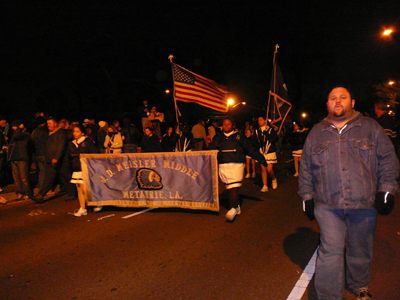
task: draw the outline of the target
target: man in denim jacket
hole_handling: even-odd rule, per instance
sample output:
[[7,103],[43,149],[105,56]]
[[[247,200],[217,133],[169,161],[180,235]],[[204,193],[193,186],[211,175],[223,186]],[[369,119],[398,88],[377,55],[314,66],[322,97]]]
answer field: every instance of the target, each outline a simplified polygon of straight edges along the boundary
[[340,86],[332,89],[328,95],[327,104],[328,116],[311,130],[304,145],[300,168],[299,185],[299,193],[303,201],[303,208],[310,220],[314,219],[314,213],[320,227],[320,239],[315,276],[315,287],[319,299],[342,299],[346,281],[351,290],[357,295],[357,299],[371,299],[372,297],[368,289],[368,284],[370,280],[369,267],[372,257],[373,239],[378,213],[388,215],[394,206],[394,196],[398,191],[397,178],[399,174],[399,163],[392,144],[382,127],[375,121],[354,110],[355,101],[347,88]]

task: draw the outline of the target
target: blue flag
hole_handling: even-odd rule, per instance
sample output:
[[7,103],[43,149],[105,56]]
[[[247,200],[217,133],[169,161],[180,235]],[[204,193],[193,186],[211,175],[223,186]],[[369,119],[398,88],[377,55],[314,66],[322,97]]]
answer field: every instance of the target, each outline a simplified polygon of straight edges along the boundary
[[279,133],[286,118],[292,106],[288,99],[288,92],[281,72],[275,55],[278,52],[275,52],[274,57],[274,64],[270,89],[269,96],[267,112],[267,118],[271,120],[272,125],[276,126],[278,133]]

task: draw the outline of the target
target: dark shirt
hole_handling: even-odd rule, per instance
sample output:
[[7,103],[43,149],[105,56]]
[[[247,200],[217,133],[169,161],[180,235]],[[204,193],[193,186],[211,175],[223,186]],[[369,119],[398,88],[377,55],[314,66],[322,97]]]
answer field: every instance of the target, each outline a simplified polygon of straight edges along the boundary
[[122,127],[121,132],[121,134],[124,138],[123,143],[126,144],[139,144],[140,139],[140,135],[138,130],[137,130],[136,126],[132,125],[130,125]]
[[44,156],[45,154],[45,150],[47,138],[49,137],[49,132],[47,128],[47,127],[39,125],[31,134],[31,138],[33,142],[34,149],[36,156]]
[[145,135],[142,140],[141,145],[141,151],[144,152],[162,152],[163,150],[161,146],[161,144],[157,135],[154,134],[150,136]]

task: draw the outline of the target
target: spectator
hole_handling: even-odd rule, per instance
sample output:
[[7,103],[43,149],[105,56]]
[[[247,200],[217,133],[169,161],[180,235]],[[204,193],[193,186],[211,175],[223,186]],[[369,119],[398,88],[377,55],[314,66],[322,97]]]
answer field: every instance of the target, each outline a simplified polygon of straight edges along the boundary
[[31,155],[30,154],[29,147],[30,135],[25,128],[23,123],[19,120],[14,120],[11,124],[11,128],[13,129],[13,133],[9,144],[7,156],[9,161],[11,162],[13,178],[16,185],[16,194],[17,200],[28,199],[32,197],[32,192],[30,188],[29,179],[30,159]]
[[106,137],[105,138],[104,146],[106,147],[106,153],[115,154],[122,153],[122,151],[123,143],[121,134],[114,125],[110,125],[108,128],[108,133]]
[[153,129],[151,127],[147,127],[144,132],[145,134],[141,142],[141,152],[145,153],[148,152],[161,152],[163,151],[159,138],[153,133]]
[[105,153],[106,151],[105,140],[108,133],[108,123],[104,121],[100,121],[98,124],[100,128],[99,127],[98,136],[97,147],[100,153]]
[[386,103],[382,100],[381,100],[374,104],[375,109],[375,113],[377,117],[377,121],[384,129],[386,133],[392,142],[397,152],[398,146],[397,126],[396,123],[395,119],[391,116],[389,114],[389,109]]
[[186,152],[192,150],[194,146],[194,142],[192,133],[191,132],[188,127],[188,125],[184,123],[180,123],[176,128],[175,133],[178,135],[177,140],[175,146],[175,152]]
[[178,136],[174,131],[173,126],[169,126],[167,129],[167,131],[164,135],[161,142],[163,151],[166,152],[173,152],[175,147]]
[[161,122],[164,122],[164,114],[158,111],[157,112],[156,106],[152,106],[150,113],[148,117],[148,121],[146,125],[146,127],[152,127],[153,129],[153,133],[157,135],[161,141],[162,138],[161,131]]
[[142,123],[142,126],[143,132],[146,127],[147,121],[148,121],[148,117],[150,114],[150,109],[151,111],[149,104],[147,100],[144,100],[142,105],[138,107],[138,114],[141,119]]
[[45,168],[45,179],[42,187],[34,198],[32,199],[41,204],[45,202],[43,199],[46,194],[52,187],[56,179],[57,175],[59,175],[61,181],[62,189],[66,191],[68,195],[65,201],[73,201],[76,197],[76,193],[75,186],[70,183],[71,173],[70,165],[66,151],[68,143],[67,138],[67,134],[63,129],[59,128],[56,120],[52,118],[47,120],[47,124],[49,131],[49,136],[46,141],[45,154],[46,163]]
[[204,149],[204,144],[206,140],[206,131],[204,126],[205,124],[203,120],[201,119],[199,119],[197,124],[193,126],[192,131],[190,132],[192,132],[195,143],[195,151],[199,151]]
[[67,139],[68,141],[72,141],[73,139],[72,129],[71,128],[70,121],[64,118],[58,121],[58,126],[63,129],[64,129],[67,134]]
[[4,134],[6,127],[6,118],[0,115],[0,191],[1,193],[3,187],[7,184],[4,184],[8,181],[7,178],[6,163],[7,165],[6,157],[7,149],[7,145],[5,133]]
[[46,163],[45,158],[45,154],[46,142],[49,135],[48,130],[46,126],[47,120],[43,117],[39,116],[36,120],[36,127],[33,131],[31,135],[31,139],[33,143],[35,155],[36,163],[36,171],[38,178],[38,184],[39,190],[43,188],[45,179],[45,167]]
[[137,153],[137,150],[140,139],[140,134],[135,125],[131,124],[131,122],[129,118],[125,118],[124,121],[124,125],[121,130],[122,137],[123,141],[123,152],[126,153]]

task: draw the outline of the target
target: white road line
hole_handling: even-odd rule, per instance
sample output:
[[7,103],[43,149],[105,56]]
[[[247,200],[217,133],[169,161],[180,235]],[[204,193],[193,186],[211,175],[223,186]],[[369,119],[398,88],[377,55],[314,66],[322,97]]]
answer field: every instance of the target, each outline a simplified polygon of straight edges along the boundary
[[153,208],[149,208],[147,209],[146,209],[142,211],[137,212],[123,217],[122,218],[126,219],[132,217],[146,212],[155,209]]
[[296,283],[290,294],[287,299],[288,300],[300,300],[305,292],[309,283],[311,280],[315,272],[315,266],[317,254],[317,251],[319,247],[318,246],[308,264],[301,275],[299,279]]

